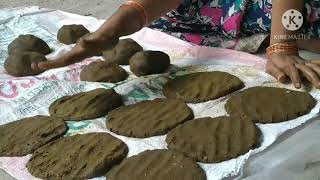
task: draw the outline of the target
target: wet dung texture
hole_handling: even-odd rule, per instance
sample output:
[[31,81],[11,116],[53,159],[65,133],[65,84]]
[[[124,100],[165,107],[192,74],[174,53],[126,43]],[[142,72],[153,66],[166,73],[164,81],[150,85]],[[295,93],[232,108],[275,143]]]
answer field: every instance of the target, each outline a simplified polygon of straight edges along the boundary
[[28,35],[22,35],[18,36],[15,40],[8,45],[8,53],[11,54],[15,53],[16,52],[20,52],[29,51],[36,52],[40,53],[44,55],[48,54],[51,52],[50,48],[47,43],[38,37],[35,36],[30,34],[26,34]]
[[109,112],[106,123],[108,129],[117,134],[132,137],[143,138],[160,135],[164,135],[171,129],[184,122],[193,118],[193,113],[191,109],[184,103],[178,100],[164,99],[154,99],[156,100],[151,100],[139,102],[139,103],[121,107]]
[[63,119],[55,117],[43,116],[36,116],[32,117],[26,118],[6,124],[0,126],[0,156],[10,157],[15,156],[24,156],[33,152],[38,148],[62,136],[67,132],[68,128],[66,124]]
[[29,76],[33,76],[43,73],[40,71],[36,71],[31,68],[31,64],[33,63],[37,63],[45,61],[47,61],[46,57],[42,54],[35,52],[15,52],[7,57],[4,64],[4,69],[5,67],[6,72],[12,76],[19,77]]
[[84,67],[80,74],[80,77],[81,81],[98,82],[103,82],[116,83],[124,80],[128,78],[128,74],[123,68],[116,64],[112,62],[99,61],[97,62],[93,62],[88,65],[89,66]]
[[99,118],[106,115],[110,111],[114,109],[123,105],[121,95],[117,94],[113,89],[106,89],[100,88],[88,92],[84,92],[80,93],[70,96],[65,96],[57,100],[50,105],[49,110],[50,115],[53,116],[61,117],[68,121],[69,120],[79,121],[84,120]]
[[257,123],[276,123],[291,120],[303,115],[308,114],[316,104],[316,100],[309,94],[305,92],[293,91],[288,89],[268,87],[254,87],[245,90],[236,94],[230,98],[227,102],[225,106],[226,111],[231,115],[243,116],[251,119]]
[[108,172],[107,177],[108,180],[206,180],[206,176],[204,172],[198,164],[194,161],[186,157],[179,153],[168,150],[148,150],[124,160],[121,164],[117,166]]
[[216,71],[212,72],[204,72],[194,73],[186,75],[176,77],[175,79],[170,80],[164,85],[163,90],[163,94],[168,98],[179,99],[185,102],[192,103],[198,103],[216,99],[227,95],[243,88],[244,84],[239,78],[230,74],[223,72]]
[[89,33],[90,33],[88,29],[87,29],[82,25],[78,25],[74,24],[72,25],[64,25],[58,30],[57,37],[58,41],[64,44],[70,45],[71,44],[75,44],[78,40],[80,38]]
[[169,68],[170,64],[170,58],[166,53],[159,51],[143,51],[136,53],[130,60],[130,70],[138,77],[147,75],[163,73]]
[[118,42],[118,43],[113,49],[106,51],[103,52],[103,57],[108,61],[109,61],[113,62],[119,65],[129,65],[129,61],[132,56],[138,52],[143,50],[143,49],[138,43],[131,39],[123,39]]
[[104,175],[108,170],[125,158],[128,152],[128,148],[125,143],[107,133],[89,133],[91,134],[76,135],[62,138],[46,145],[35,151],[27,164],[27,169],[33,176],[44,179],[87,179]]
[[221,116],[223,117],[211,118],[205,118],[193,120],[180,125],[168,133],[166,140],[169,149],[175,151],[180,152],[187,156],[192,158],[197,161],[205,163],[216,163],[234,158],[247,153],[250,149],[254,148],[258,142],[259,132],[257,128],[253,122],[247,119],[242,119],[235,117],[231,117]]

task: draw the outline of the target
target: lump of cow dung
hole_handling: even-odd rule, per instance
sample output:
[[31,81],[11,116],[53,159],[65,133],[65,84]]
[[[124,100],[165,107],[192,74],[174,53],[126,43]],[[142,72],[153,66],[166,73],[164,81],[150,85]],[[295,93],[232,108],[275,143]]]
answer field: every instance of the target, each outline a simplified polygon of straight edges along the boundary
[[57,38],[59,41],[60,42],[67,45],[76,43],[78,40],[78,39],[87,34],[90,33],[88,29],[87,29],[82,25],[78,25],[74,24],[72,25],[63,25],[59,30],[57,34]]
[[9,74],[16,77],[33,76],[41,73],[43,72],[37,71],[31,68],[31,64],[33,63],[37,63],[45,61],[47,61],[46,57],[42,54],[35,52],[20,52],[18,51],[13,54],[9,55],[9,57],[5,60],[4,67],[8,74]]
[[110,61],[118,64],[119,65],[129,65],[129,61],[132,56],[138,52],[143,50],[143,49],[138,43],[131,39],[122,39],[124,40],[120,40],[119,42],[113,49],[106,51],[103,52],[103,57],[108,61]]
[[81,81],[98,82],[103,82],[116,83],[125,80],[128,76],[127,72],[121,67],[118,65],[112,62],[99,61],[97,62],[93,62],[88,65],[81,71],[80,76]]
[[169,56],[165,53],[160,51],[143,51],[135,54],[130,60],[130,70],[137,76],[142,76],[154,74],[164,73],[166,69],[170,66],[170,60]]
[[38,37],[35,36],[30,34],[26,34],[28,35],[21,35],[19,36],[13,41],[8,45],[8,51],[9,55],[19,51],[19,52],[24,51],[31,51],[40,53],[45,55],[50,53],[51,52],[50,48],[47,43]]

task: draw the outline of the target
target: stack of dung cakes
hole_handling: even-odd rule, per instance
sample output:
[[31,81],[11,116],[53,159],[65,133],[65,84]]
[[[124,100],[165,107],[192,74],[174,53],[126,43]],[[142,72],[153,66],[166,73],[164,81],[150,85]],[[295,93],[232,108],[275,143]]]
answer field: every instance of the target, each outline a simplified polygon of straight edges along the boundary
[[8,52],[9,56],[5,59],[4,67],[8,74],[16,77],[31,76],[37,75],[43,73],[40,71],[38,71],[31,68],[31,64],[40,62],[47,61],[45,55],[49,54],[51,51],[47,43],[38,37],[30,34],[21,35],[9,44],[8,48]]

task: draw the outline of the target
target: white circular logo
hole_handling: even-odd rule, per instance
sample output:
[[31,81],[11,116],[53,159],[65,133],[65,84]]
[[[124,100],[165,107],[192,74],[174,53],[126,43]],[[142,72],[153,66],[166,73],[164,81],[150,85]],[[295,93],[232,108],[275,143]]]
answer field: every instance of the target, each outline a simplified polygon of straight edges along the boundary
[[282,23],[285,28],[290,31],[295,31],[301,28],[303,24],[303,15],[298,11],[294,9],[290,9],[283,14],[282,19]]

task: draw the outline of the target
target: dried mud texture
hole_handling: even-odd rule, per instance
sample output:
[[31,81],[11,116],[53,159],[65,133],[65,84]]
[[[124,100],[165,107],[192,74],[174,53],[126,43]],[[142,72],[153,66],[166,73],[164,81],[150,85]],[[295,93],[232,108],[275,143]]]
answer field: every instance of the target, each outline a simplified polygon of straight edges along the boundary
[[12,54],[16,52],[21,52],[28,51],[37,52],[44,55],[48,54],[51,52],[50,48],[47,43],[38,37],[35,36],[30,34],[26,34],[28,35],[21,35],[8,45],[8,53],[11,54]]
[[58,41],[64,44],[70,45],[71,44],[75,44],[78,40],[80,38],[89,33],[90,33],[88,29],[87,29],[82,25],[78,25],[75,24],[71,25],[63,25],[59,30],[57,34],[57,37]]
[[129,65],[129,61],[132,56],[138,52],[143,50],[143,49],[138,43],[131,39],[123,39],[118,42],[118,43],[112,50],[104,51],[103,53],[103,57],[108,61],[114,62],[115,63],[119,65]]
[[144,101],[139,103],[121,107],[112,111],[108,113],[106,124],[108,129],[117,134],[132,137],[143,138],[165,134],[171,129],[184,122],[193,118],[193,114],[191,109],[184,103],[178,100],[162,99],[157,99],[150,101]]
[[137,76],[143,76],[147,75],[163,73],[169,68],[170,64],[170,58],[166,53],[159,51],[143,51],[136,53],[130,60],[130,70]]
[[116,83],[124,80],[128,78],[128,74],[123,68],[116,64],[111,62],[99,61],[97,62],[92,62],[81,71],[80,76],[81,81],[98,82],[103,82]]
[[124,160],[121,164],[110,170],[107,176],[107,180],[206,180],[206,176],[204,172],[198,164],[194,161],[186,157],[179,153],[168,150],[148,150]]
[[46,145],[35,151],[27,164],[27,169],[33,176],[44,179],[87,179],[103,175],[111,168],[125,158],[128,152],[128,146],[120,140],[106,133],[89,133],[91,134],[76,135],[62,138]]
[[226,111],[231,115],[243,116],[251,119],[257,123],[276,123],[291,120],[303,115],[308,114],[311,110],[316,104],[316,100],[309,94],[305,92],[292,91],[288,89],[268,87],[254,87],[245,90],[236,94],[230,98],[227,102],[225,106]]
[[37,75],[42,73],[42,71],[36,71],[31,68],[31,64],[33,63],[37,63],[45,61],[47,61],[46,57],[42,54],[35,52],[15,52],[7,57],[6,61],[5,59],[4,67],[7,73],[11,75],[16,77],[33,76]]
[[179,99],[185,102],[192,103],[198,103],[216,99],[227,95],[243,88],[244,84],[239,78],[230,74],[223,72],[215,71],[213,72],[202,72],[189,74],[187,75],[179,76],[174,79],[170,80],[164,85],[163,89],[163,93],[166,97],[175,99]]
[[54,117],[44,116],[35,116],[33,117],[25,118],[17,121],[6,124],[0,126],[0,156],[5,156],[9,157],[16,156],[24,156],[33,152],[38,148],[62,136],[67,132],[68,128],[66,124],[63,119]]
[[50,115],[64,118],[66,120],[71,120],[78,121],[92,119],[99,118],[106,115],[110,111],[114,109],[123,105],[121,95],[117,94],[113,89],[106,89],[100,88],[88,92],[84,92],[80,93],[70,96],[65,96],[57,100],[50,105],[49,110]]
[[253,122],[247,119],[242,119],[235,117],[230,117],[222,116],[224,117],[210,118],[205,118],[193,120],[180,125],[168,133],[166,140],[169,149],[180,152],[187,156],[192,158],[197,161],[205,163],[216,163],[234,158],[244,154],[256,146],[258,142],[259,132],[257,128]]

